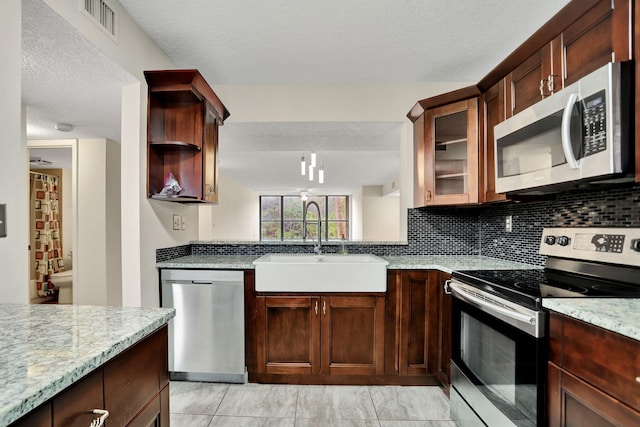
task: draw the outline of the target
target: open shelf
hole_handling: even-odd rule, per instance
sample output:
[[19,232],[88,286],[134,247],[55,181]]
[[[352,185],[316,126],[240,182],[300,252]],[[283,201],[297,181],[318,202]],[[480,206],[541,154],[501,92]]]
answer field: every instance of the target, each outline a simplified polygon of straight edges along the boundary
[[444,146],[452,144],[461,143],[467,144],[467,138],[459,138],[461,139],[446,140],[442,141],[438,141],[436,142],[436,146]]
[[166,149],[184,149],[196,151],[201,151],[201,147],[197,145],[188,142],[180,141],[152,141],[148,144],[152,147]]
[[467,176],[467,174],[466,172],[462,172],[460,173],[455,173],[436,175],[435,178],[438,179],[456,179]]

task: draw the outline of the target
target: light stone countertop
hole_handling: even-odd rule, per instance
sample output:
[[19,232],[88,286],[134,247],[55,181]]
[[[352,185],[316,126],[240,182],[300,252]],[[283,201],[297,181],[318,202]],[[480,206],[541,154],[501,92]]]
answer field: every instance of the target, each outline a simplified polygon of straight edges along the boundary
[[167,323],[175,314],[175,309],[62,305],[0,304],[0,329],[2,333],[0,342],[0,427],[7,426],[136,343]]
[[[380,256],[389,262],[388,269],[435,269],[450,273],[455,270],[502,269],[525,269],[542,268],[537,266],[481,256],[458,256],[425,255],[421,256]],[[254,269],[253,261],[260,257],[257,255],[191,255],[156,263],[156,268],[193,269]]]
[[543,307],[582,321],[586,322],[640,341],[640,299],[635,298],[547,298],[543,300]]

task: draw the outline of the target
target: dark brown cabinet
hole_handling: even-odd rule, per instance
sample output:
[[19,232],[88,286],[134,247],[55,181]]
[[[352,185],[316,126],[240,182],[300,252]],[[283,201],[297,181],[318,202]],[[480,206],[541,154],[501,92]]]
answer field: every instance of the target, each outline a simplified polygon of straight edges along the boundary
[[[163,200],[185,202],[217,202],[218,194],[217,172],[218,154],[218,128],[230,114],[220,100],[197,70],[166,70],[162,71],[144,71],[148,86],[148,102],[147,187],[148,197]],[[159,194],[163,188],[168,173],[172,173],[182,189],[176,196],[164,197]]]
[[318,378],[312,376],[357,376],[382,374],[384,370],[384,328],[385,302],[383,296],[360,295],[327,295],[323,296],[257,296],[255,334],[257,355],[256,374],[277,375],[296,375],[300,382],[323,382]]
[[478,180],[479,176],[478,98],[474,97],[425,110],[423,117],[414,123],[415,127],[424,126],[424,130],[414,130],[415,144],[414,151],[417,155],[416,160],[416,191],[414,203],[415,207],[438,205],[474,204],[480,202]]
[[599,426],[633,426],[640,425],[640,388],[637,375],[640,368],[640,343],[632,339],[565,316],[552,313],[550,321],[550,344],[548,371],[548,390],[547,394],[549,427],[582,425]]
[[451,305],[451,296],[445,292],[444,283],[452,277],[448,273],[439,272],[438,279],[437,293],[438,297],[438,340],[437,351],[438,355],[437,364],[436,376],[445,389],[447,393],[451,382],[450,377],[451,349],[452,330],[451,327],[452,320]]
[[168,355],[168,342],[167,327],[165,326],[86,376],[29,414],[14,423],[11,427],[59,427],[85,427],[100,415],[92,414],[93,409],[105,409],[109,411],[109,416],[104,424],[110,426],[145,427],[150,426],[161,427],[169,425],[169,384],[167,359]]
[[510,117],[570,84],[575,82],[582,77],[612,61],[628,61],[632,56],[630,43],[632,30],[630,23],[631,9],[631,0],[596,1],[584,1],[574,21],[564,20],[564,29],[559,22],[550,21],[550,25],[558,27],[559,33],[554,34],[552,39],[511,71],[506,78],[506,84],[508,107],[506,117]]
[[480,132],[481,142],[480,153],[481,159],[479,163],[483,171],[479,174],[481,182],[480,190],[480,194],[484,196],[482,201],[487,203],[494,202],[505,201],[507,196],[503,193],[497,193],[495,189],[496,166],[495,159],[494,128],[497,124],[505,120],[505,80],[503,79],[487,90],[480,98]]

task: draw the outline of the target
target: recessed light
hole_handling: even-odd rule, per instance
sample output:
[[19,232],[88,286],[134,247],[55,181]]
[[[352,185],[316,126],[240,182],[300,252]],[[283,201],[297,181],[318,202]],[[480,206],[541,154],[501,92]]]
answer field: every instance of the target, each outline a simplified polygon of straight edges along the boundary
[[55,129],[62,132],[70,132],[74,130],[74,126],[72,124],[61,122],[55,124]]

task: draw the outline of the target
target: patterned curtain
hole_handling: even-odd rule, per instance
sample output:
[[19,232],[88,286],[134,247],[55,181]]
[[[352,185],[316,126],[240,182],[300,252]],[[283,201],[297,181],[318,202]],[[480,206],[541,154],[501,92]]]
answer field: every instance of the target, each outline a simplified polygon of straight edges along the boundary
[[32,248],[36,277],[36,283],[38,296],[46,296],[54,293],[57,288],[50,281],[51,274],[64,270],[60,230],[59,214],[58,177],[42,174],[35,174],[32,184],[31,196],[33,212],[32,234],[33,244]]

